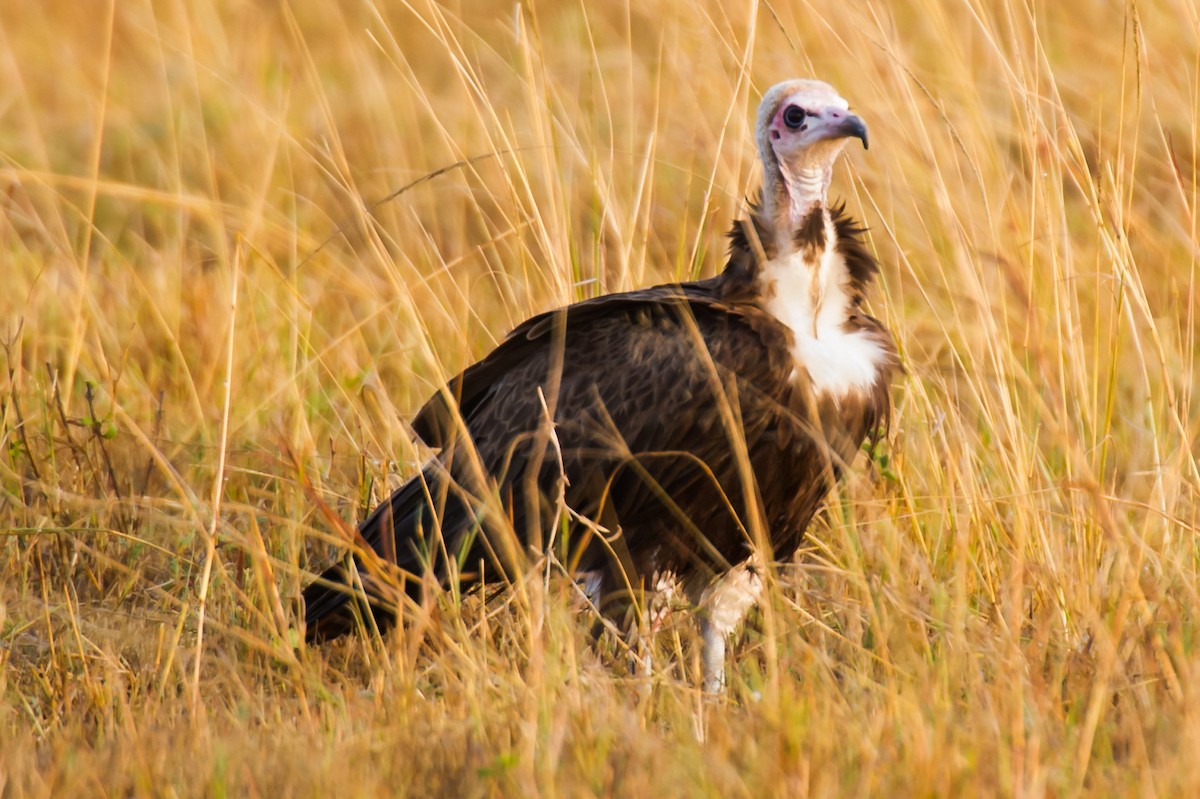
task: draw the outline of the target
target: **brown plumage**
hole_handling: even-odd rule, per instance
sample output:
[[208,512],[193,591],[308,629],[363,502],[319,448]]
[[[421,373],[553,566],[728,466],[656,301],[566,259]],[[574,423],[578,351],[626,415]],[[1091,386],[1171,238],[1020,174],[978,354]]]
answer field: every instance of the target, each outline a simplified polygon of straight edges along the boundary
[[[417,435],[441,453],[359,527],[366,544],[407,571],[446,579],[448,556],[469,581],[482,563],[490,578],[521,568],[549,540],[562,505],[595,524],[574,523],[555,539],[556,556],[578,575],[591,575],[604,597],[624,596],[662,574],[678,575],[705,618],[715,618],[705,636],[708,686],[720,688],[718,649],[750,596],[731,614],[704,604],[722,602],[721,575],[751,558],[756,525],[768,536],[773,558],[791,556],[835,478],[889,415],[888,387],[897,361],[890,335],[860,307],[878,268],[842,206],[828,207],[823,191],[804,157],[827,171],[848,135],[865,140],[865,127],[826,84],[793,80],[768,91],[759,114],[759,144],[764,153],[764,187],[747,223],[733,226],[727,267],[715,278],[599,297],[533,317],[426,403],[412,422]],[[339,635],[354,625],[346,572],[338,565],[305,592],[309,640]],[[802,325],[778,310],[792,300],[791,271],[806,270],[799,282],[813,300]],[[394,611],[380,600],[372,610],[380,624],[392,623]],[[484,510],[488,494],[499,498],[506,519]],[[499,531],[510,524],[522,549],[513,552]],[[862,362],[843,373],[841,362],[858,353]],[[804,128],[790,125],[802,103]]]

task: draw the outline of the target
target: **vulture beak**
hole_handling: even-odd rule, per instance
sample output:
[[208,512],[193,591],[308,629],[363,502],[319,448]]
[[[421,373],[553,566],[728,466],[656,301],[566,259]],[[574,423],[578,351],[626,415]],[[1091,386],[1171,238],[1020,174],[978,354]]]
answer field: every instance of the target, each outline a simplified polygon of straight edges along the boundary
[[831,107],[822,109],[821,113],[810,115],[808,123],[810,142],[829,142],[827,140],[855,138],[862,142],[864,150],[869,149],[866,143],[866,123],[855,115],[842,108]]
[[814,132],[818,139],[836,139],[854,137],[861,141],[865,149],[869,149],[867,127],[860,117],[837,108],[827,108],[813,124]]
[[840,136],[847,137],[854,137],[860,139],[865,150],[869,149],[867,128],[864,122],[856,115],[851,114],[843,117],[835,126]]

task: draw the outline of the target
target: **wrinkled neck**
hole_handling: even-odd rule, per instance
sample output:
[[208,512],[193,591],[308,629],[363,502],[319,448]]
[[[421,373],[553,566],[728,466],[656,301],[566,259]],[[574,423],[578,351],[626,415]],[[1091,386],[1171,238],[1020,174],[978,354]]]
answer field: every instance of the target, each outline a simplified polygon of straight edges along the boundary
[[799,165],[789,165],[780,163],[780,172],[788,194],[787,221],[790,229],[794,230],[816,209],[825,206],[832,175],[832,168],[805,164]]
[[792,249],[791,242],[801,225],[814,211],[827,206],[827,197],[832,175],[832,164],[798,162],[786,163],[772,158],[764,162],[764,188],[763,197],[765,216],[772,222],[778,246],[785,251]]

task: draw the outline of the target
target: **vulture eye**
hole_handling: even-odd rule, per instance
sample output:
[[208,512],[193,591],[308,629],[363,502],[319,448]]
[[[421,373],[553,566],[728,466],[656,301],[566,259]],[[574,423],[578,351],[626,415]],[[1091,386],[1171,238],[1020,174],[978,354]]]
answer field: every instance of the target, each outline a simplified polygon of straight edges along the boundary
[[806,114],[803,109],[795,105],[791,105],[784,110],[782,118],[786,126],[790,129],[795,130],[799,128],[803,125]]

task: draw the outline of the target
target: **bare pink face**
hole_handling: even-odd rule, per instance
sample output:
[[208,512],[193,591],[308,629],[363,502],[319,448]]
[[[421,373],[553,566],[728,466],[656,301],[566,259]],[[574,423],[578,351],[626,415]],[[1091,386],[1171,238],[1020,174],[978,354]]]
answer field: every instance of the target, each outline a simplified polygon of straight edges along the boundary
[[858,138],[867,146],[867,129],[862,120],[850,112],[848,103],[829,85],[818,81],[794,80],[776,85],[766,93],[760,110],[759,127],[760,142],[768,144],[781,164],[798,160],[831,162],[849,137]]

